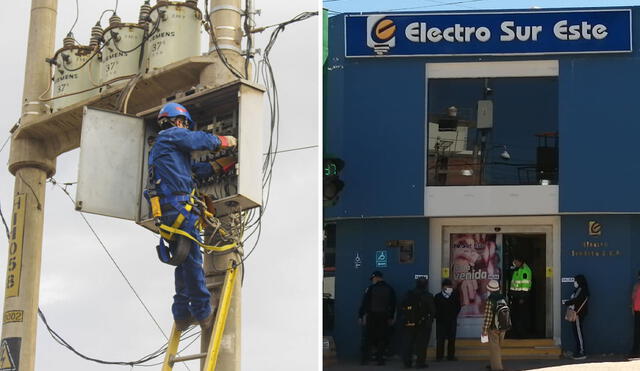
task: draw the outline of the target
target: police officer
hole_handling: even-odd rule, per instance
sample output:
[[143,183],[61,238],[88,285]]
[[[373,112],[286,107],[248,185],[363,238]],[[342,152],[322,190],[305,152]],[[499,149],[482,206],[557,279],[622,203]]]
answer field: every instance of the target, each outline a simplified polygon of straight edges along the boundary
[[422,276],[416,280],[415,289],[409,291],[404,299],[402,303],[402,311],[404,315],[403,323],[404,327],[404,342],[403,361],[405,368],[411,368],[413,361],[413,355],[416,354],[416,361],[415,368],[427,368],[426,357],[427,345],[431,334],[433,318],[435,317],[436,311],[433,295],[428,291],[428,280]]
[[[200,241],[200,237],[195,225],[198,218],[195,208],[188,212],[185,207],[190,200],[190,196],[195,186],[192,176],[192,169],[197,169],[199,177],[206,178],[212,175],[214,170],[213,166],[207,163],[191,164],[191,151],[204,150],[212,151],[236,146],[236,138],[229,136],[218,136],[200,131],[193,131],[194,123],[186,108],[176,103],[168,103],[161,108],[158,117],[158,123],[161,129],[150,152],[148,163],[150,176],[159,196],[162,210],[161,224],[172,226],[179,215],[184,215],[184,221],[177,227]],[[202,267],[203,259],[198,244],[190,240],[191,246],[188,256],[175,270],[175,293],[172,308],[172,313],[178,330],[183,331],[198,320],[202,328],[211,328],[215,316],[210,303],[210,294],[206,287],[204,272]],[[177,238],[169,242],[169,251],[175,251]],[[164,246],[164,242],[161,238],[160,246]]]
[[532,273],[530,268],[524,261],[522,257],[515,257],[511,268],[513,271],[509,292],[510,299],[511,303],[510,307],[513,326],[513,336],[516,338],[522,338],[529,335],[529,331],[531,316],[530,306],[531,306],[530,294],[532,286]]
[[372,283],[365,291],[359,311],[359,323],[365,327],[365,331],[362,348],[362,365],[367,364],[369,359],[371,346],[375,346],[376,350],[376,360],[378,365],[385,365],[384,353],[389,341],[389,328],[392,324],[395,316],[396,302],[396,297],[394,289],[386,283],[383,278],[383,274],[379,271],[374,271],[370,277]]

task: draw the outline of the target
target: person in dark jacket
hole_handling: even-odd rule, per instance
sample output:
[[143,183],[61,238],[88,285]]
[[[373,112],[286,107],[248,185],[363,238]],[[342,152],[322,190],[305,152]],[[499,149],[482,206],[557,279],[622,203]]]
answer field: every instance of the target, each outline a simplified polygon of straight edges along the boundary
[[365,331],[362,349],[362,365],[367,364],[370,356],[371,347],[375,345],[376,351],[376,360],[379,365],[385,365],[384,354],[385,350],[389,341],[389,334],[388,327],[392,325],[395,316],[396,302],[396,297],[394,289],[384,281],[381,271],[374,271],[370,277],[372,283],[365,291],[359,311],[359,323],[365,326]]
[[426,278],[421,277],[416,280],[415,289],[408,291],[402,303],[403,323],[403,360],[405,368],[411,368],[413,361],[413,355],[416,354],[416,368],[427,368],[426,359],[427,346],[431,332],[433,319],[435,315],[435,306],[433,296],[428,290],[428,282]]
[[455,343],[457,327],[457,317],[461,309],[460,300],[457,291],[454,291],[451,279],[445,279],[442,283],[442,291],[435,295],[436,321],[436,337],[437,341],[436,352],[436,361],[442,361],[444,354],[444,347],[445,339],[447,342],[447,359],[452,361],[456,360],[455,355]]
[[565,305],[570,306],[574,309],[577,315],[575,322],[572,322],[573,331],[576,342],[576,352],[574,352],[573,359],[579,360],[586,359],[585,353],[583,328],[585,319],[588,313],[588,301],[590,294],[586,278],[580,274],[575,276],[574,281],[574,290],[569,300],[565,301]]

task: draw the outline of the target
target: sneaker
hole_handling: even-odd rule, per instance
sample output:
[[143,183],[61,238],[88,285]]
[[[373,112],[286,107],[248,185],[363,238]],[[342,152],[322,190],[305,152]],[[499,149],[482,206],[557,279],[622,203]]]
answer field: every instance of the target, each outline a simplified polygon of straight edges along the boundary
[[578,353],[574,355],[571,357],[575,360],[583,360],[587,358],[583,353]]

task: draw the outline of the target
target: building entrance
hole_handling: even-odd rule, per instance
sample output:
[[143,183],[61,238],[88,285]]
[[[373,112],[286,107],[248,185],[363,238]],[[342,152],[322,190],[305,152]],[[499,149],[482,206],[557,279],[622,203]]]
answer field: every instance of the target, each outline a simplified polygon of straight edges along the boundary
[[[511,234],[503,234],[502,238],[503,244],[503,250],[502,271],[505,272],[501,284],[509,295],[513,320],[513,329],[507,333],[507,337],[514,338],[545,338],[546,310],[546,280],[545,276],[546,258],[546,236],[542,234],[534,234],[515,233]],[[525,266],[531,271],[531,277],[515,277],[516,278],[524,278],[524,281],[531,281],[531,288],[526,291],[511,291],[511,284],[518,269],[513,263],[517,259],[522,264],[520,276],[529,274]],[[526,288],[528,282],[520,285],[520,289]]]
[[[553,287],[552,283],[553,259],[551,244],[551,228],[544,226],[512,226],[499,228],[487,226],[444,226],[442,240],[443,245],[442,258],[443,278],[450,278],[459,292],[462,308],[458,320],[458,336],[462,338],[477,338],[481,331],[484,307],[488,296],[486,285],[492,279],[500,282],[503,293],[507,294],[511,304],[513,328],[506,336],[513,338],[553,338]],[[519,281],[531,281],[530,287],[526,283],[524,291],[522,284],[513,286],[514,290],[510,290],[513,278]],[[517,257],[522,264],[521,270],[517,275],[514,261]]]

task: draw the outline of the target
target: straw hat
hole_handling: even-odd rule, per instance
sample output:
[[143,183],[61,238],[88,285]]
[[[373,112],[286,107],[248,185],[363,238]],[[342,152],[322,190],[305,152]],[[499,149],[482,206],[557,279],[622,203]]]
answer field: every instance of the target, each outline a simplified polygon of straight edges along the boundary
[[497,280],[490,280],[488,284],[487,285],[487,290],[491,292],[499,291],[500,290],[500,286]]

